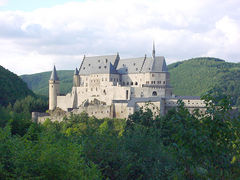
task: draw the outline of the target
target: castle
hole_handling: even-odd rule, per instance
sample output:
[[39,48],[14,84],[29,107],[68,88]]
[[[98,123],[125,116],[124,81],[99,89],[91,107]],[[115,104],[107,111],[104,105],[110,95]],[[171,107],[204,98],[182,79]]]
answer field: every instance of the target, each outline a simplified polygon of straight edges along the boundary
[[191,111],[197,108],[204,108],[205,106],[204,102],[199,97],[189,96],[176,96],[172,94],[172,88],[170,84],[170,75],[167,68],[166,62],[164,56],[155,56],[155,47],[153,43],[152,57],[145,56],[138,58],[121,59],[118,53],[115,55],[88,57],[84,56],[80,68],[75,70],[73,77],[73,84],[72,91],[65,95],[60,95],[59,86],[60,80],[59,80],[55,66],[54,67],[49,82],[49,110],[54,111],[57,107],[67,112],[78,114],[84,111],[90,115],[99,118],[109,117],[110,118],[126,118],[131,114],[132,114],[147,103],[155,115],[159,114],[164,115],[170,109],[177,106],[178,99],[182,99],[186,107]]

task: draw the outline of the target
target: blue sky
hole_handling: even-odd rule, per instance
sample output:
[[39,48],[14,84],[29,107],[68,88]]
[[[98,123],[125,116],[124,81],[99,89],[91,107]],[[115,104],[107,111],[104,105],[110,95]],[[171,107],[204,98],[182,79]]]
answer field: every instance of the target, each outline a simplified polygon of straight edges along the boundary
[[143,57],[144,55],[151,56],[152,46],[152,42],[155,41],[157,55],[165,56],[167,64],[196,57],[215,57],[223,59],[230,62],[240,62],[240,1],[238,0],[167,0],[87,0],[83,1],[77,0],[0,0],[0,65],[1,65],[19,75],[24,74],[28,74],[52,70],[54,63],[58,69],[74,69],[79,66],[84,55],[88,56],[99,55],[111,55],[119,52],[121,58],[130,57]]
[[[69,2],[71,2],[71,0],[9,0],[1,7],[0,5],[0,10],[9,10],[16,11],[14,10],[26,11],[30,11],[41,8],[49,8],[57,5],[62,4]],[[84,0],[75,0],[77,2],[82,1]]]

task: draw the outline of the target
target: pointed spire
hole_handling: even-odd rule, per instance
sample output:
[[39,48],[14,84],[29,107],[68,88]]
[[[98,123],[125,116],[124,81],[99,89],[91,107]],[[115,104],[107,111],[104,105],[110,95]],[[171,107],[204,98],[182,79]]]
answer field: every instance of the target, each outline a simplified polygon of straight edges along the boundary
[[153,40],[153,48],[152,53],[152,57],[155,58],[155,42]]
[[79,72],[77,68],[76,68],[74,72],[74,75],[79,75]]
[[55,64],[51,75],[50,80],[57,81],[60,79],[58,78],[55,66]]

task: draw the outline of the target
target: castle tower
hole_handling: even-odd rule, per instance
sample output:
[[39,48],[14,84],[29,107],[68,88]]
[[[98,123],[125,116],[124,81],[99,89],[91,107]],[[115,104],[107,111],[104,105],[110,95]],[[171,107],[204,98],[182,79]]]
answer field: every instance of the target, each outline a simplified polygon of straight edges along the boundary
[[75,87],[79,87],[80,85],[80,78],[78,69],[76,68],[74,72],[73,81],[73,86]]
[[49,110],[54,110],[57,106],[57,97],[60,93],[59,88],[59,78],[58,78],[55,66],[54,66],[51,76],[49,80]]

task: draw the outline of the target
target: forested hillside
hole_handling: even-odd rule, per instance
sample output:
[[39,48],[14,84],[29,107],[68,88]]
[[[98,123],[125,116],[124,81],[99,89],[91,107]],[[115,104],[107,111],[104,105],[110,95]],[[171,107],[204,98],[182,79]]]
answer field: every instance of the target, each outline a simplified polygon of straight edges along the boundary
[[170,74],[171,85],[173,86],[173,92],[177,95],[191,95],[200,96],[211,90],[218,91],[224,94],[231,96],[234,104],[238,104],[239,106],[240,101],[239,97],[240,97],[240,63],[231,63],[215,58],[195,58],[188,60],[175,63],[168,66]]
[[[50,70],[49,72],[45,72],[29,75],[22,75],[21,78],[27,83],[28,87],[34,91],[34,93],[41,95],[48,96],[48,81],[50,77],[51,73]],[[60,80],[60,92],[66,94],[64,93],[70,92],[72,86],[73,76],[73,72],[75,71],[67,70],[59,70],[61,71],[57,71],[58,76]]]
[[[200,96],[209,91],[213,89],[216,91],[217,90],[222,92],[233,97],[234,104],[240,104],[240,63],[231,63],[215,58],[193,58],[193,59],[182,61],[168,65],[168,67],[170,74],[170,78],[171,84],[173,88],[173,93],[177,95],[187,95]],[[48,80],[50,76],[50,72],[44,72],[39,74],[27,75],[21,76],[22,78],[35,93],[43,95],[48,96]],[[60,85],[61,93],[66,93],[71,91],[73,75],[73,71],[57,71],[60,78]]]
[[8,105],[9,103],[13,103],[18,99],[24,98],[25,97],[29,95],[34,95],[34,93],[28,88],[26,83],[20,78],[15,74],[4,68],[5,67],[0,66],[0,105]]

